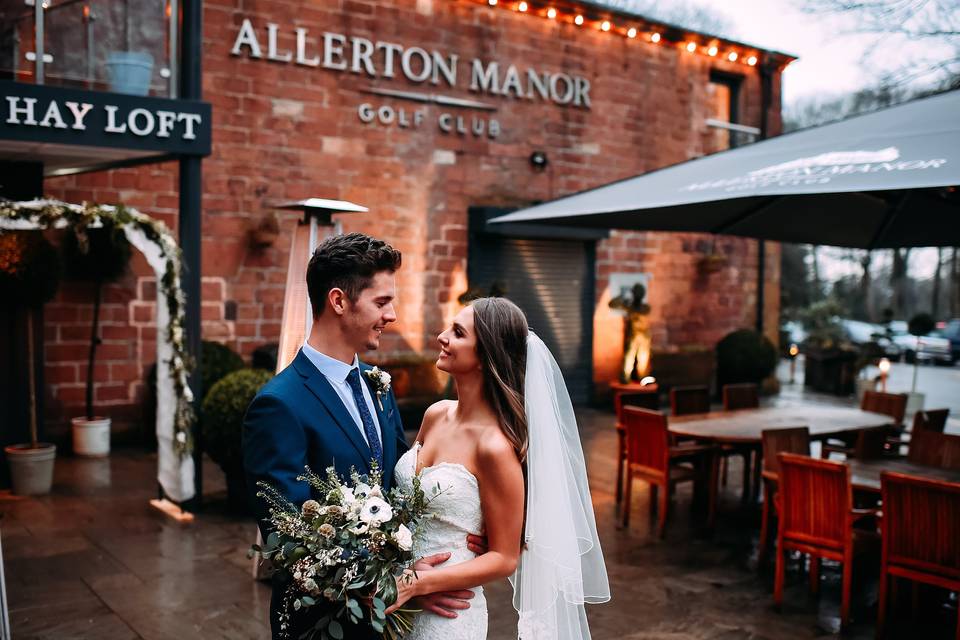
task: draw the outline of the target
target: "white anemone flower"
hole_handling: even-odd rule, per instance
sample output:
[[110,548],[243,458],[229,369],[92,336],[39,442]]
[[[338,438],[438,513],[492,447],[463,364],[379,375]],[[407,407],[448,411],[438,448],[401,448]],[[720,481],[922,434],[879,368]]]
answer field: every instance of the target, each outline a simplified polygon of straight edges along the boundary
[[386,501],[381,498],[375,497],[370,497],[364,503],[359,516],[361,521],[374,526],[387,522],[393,517],[392,508]]
[[342,504],[348,507],[352,505],[357,501],[352,488],[344,486],[340,489],[342,497]]

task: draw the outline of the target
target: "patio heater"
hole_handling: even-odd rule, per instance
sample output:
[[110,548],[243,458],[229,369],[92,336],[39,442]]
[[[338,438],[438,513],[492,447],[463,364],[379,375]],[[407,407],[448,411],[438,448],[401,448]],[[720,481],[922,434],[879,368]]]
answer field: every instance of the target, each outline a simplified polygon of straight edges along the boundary
[[367,208],[352,202],[319,198],[308,199],[278,204],[274,208],[284,210],[294,210],[302,212],[302,217],[293,235],[286,282],[281,329],[276,370],[277,374],[290,363],[309,334],[312,324],[312,313],[304,274],[309,260],[319,243],[328,237],[341,232],[340,224],[331,220],[334,214],[368,212]]

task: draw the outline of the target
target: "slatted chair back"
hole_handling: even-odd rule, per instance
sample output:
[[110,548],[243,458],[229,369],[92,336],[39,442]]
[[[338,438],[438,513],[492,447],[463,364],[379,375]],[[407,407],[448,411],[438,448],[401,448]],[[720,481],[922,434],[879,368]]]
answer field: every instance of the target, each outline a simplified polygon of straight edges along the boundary
[[778,456],[780,464],[779,487],[781,528],[784,539],[818,546],[839,551],[843,550],[849,527],[849,516],[853,502],[849,467],[842,463],[781,452]]
[[913,431],[915,432],[921,429],[939,433],[943,433],[945,428],[947,419],[949,415],[949,409],[936,409],[934,410],[926,410],[916,412],[913,423]]
[[703,413],[708,413],[710,410],[710,397],[709,388],[705,386],[680,386],[671,388],[670,393],[671,415],[676,416]]
[[751,383],[744,383],[740,384],[728,384],[723,386],[722,391],[723,406],[725,410],[732,410],[754,408],[759,407],[759,396],[758,385]]
[[624,406],[635,406],[651,410],[659,410],[659,404],[658,393],[622,393],[615,396],[615,407],[618,423],[622,423],[622,411]]
[[888,435],[888,430],[884,427],[877,428],[865,429],[858,432],[853,451],[852,457],[861,460],[879,459],[883,458]]
[[633,465],[638,465],[666,475],[668,470],[669,450],[669,436],[667,416],[660,412],[626,405],[623,410],[623,425],[626,431],[627,450],[628,464]]
[[777,455],[783,452],[806,456],[810,456],[810,436],[808,427],[804,427],[771,429],[762,431],[763,466],[765,470],[774,474],[779,474],[780,467]]
[[890,416],[894,425],[899,426],[903,425],[907,401],[908,398],[907,394],[900,394],[872,391],[867,390],[864,394],[861,404],[861,410],[884,414]]
[[940,466],[947,469],[960,470],[960,436],[949,434],[939,434],[943,437],[942,445],[941,462]]
[[960,484],[888,472],[881,473],[881,492],[884,515],[881,522],[884,562],[939,576],[960,579]]

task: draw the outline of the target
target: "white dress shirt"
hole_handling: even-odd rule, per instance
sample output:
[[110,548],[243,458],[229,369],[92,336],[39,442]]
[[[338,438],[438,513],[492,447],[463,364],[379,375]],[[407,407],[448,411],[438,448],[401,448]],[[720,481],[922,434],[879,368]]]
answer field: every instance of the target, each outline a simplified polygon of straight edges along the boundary
[[[359,410],[355,401],[353,392],[347,380],[350,371],[360,366],[356,354],[352,364],[348,364],[324,354],[315,349],[305,342],[302,348],[303,352],[311,362],[329,382],[340,398],[348,412],[353,419],[360,434],[368,444]],[[382,446],[383,438],[374,402],[364,378],[364,373],[360,371],[362,393],[370,414],[378,431]]]

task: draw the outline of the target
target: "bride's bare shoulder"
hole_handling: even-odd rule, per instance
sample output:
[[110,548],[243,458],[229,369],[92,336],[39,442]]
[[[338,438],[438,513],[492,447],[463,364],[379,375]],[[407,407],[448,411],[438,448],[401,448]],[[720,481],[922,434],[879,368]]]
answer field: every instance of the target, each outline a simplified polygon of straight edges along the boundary
[[426,434],[430,428],[446,419],[452,409],[457,403],[452,400],[441,400],[429,406],[426,410],[424,414],[421,426],[419,438],[422,443]]
[[477,451],[478,457],[482,463],[488,463],[496,460],[513,461],[517,461],[516,453],[513,445],[499,427],[492,427],[484,430],[477,443]]

